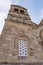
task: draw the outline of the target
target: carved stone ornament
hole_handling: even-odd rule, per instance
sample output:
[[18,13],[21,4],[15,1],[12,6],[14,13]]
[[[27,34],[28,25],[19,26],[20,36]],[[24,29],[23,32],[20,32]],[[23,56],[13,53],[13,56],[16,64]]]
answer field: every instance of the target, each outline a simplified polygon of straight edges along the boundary
[[31,48],[29,50],[29,55],[32,56],[34,55],[34,50],[35,49]]

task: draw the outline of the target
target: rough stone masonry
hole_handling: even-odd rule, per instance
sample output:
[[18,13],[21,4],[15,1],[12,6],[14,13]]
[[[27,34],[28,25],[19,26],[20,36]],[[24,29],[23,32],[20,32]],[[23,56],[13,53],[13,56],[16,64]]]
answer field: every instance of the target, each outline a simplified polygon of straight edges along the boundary
[[11,63],[18,63],[15,65],[19,64],[20,65],[21,62],[21,65],[25,65],[26,62],[27,64],[30,63],[43,63],[43,19],[38,26],[37,24],[36,24],[32,22],[30,16],[27,11],[27,9],[21,6],[17,5],[11,5],[11,7],[9,11],[7,19],[5,19],[5,23],[2,33],[0,37],[0,63],[8,63],[6,62]]

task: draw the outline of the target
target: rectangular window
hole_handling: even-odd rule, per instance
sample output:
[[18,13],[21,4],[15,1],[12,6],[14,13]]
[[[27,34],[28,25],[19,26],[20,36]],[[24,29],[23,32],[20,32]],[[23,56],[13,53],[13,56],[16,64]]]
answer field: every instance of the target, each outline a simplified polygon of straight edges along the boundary
[[27,45],[26,41],[20,40],[19,41],[19,56],[24,57],[28,56],[27,49]]
[[24,10],[20,10],[20,13],[23,14],[24,14]]
[[15,7],[14,12],[18,12],[18,9],[16,8]]

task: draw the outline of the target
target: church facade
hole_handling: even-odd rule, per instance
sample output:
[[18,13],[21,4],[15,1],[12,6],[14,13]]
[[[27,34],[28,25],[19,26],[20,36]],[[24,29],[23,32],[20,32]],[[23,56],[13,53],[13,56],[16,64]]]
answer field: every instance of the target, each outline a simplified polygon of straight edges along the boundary
[[27,9],[18,5],[11,5],[11,7],[9,11],[7,19],[5,19],[5,23],[2,33],[0,37],[0,64],[1,62],[16,63],[32,63],[41,62],[42,64],[43,60],[43,19],[39,25],[38,25],[32,22],[30,16],[27,11]]

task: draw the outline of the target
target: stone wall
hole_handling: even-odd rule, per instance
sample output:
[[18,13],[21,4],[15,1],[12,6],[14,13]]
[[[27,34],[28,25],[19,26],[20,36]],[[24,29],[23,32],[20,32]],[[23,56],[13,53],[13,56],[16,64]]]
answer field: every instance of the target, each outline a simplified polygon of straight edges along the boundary
[[[40,30],[43,29],[43,26],[40,26],[32,22],[31,19],[29,19],[30,16],[28,17],[26,14],[24,15],[24,14],[20,14],[20,13],[19,14],[14,12],[12,12],[13,14],[12,15],[13,15],[13,17],[10,18],[10,16],[8,15],[7,19],[5,20],[5,25],[3,29],[2,33],[0,38],[0,62],[8,62],[8,63],[24,63],[25,62],[25,63],[36,63],[36,62],[43,62],[43,49],[41,44],[41,40],[39,34],[40,34]],[[28,48],[28,57],[19,57],[18,53],[19,54],[19,51],[18,51],[19,50],[18,42],[20,39],[26,40],[27,43],[27,48]],[[24,17],[28,17],[28,21],[25,23],[25,22],[22,22],[20,21],[18,22],[18,21],[15,21],[15,17],[14,16],[16,14],[16,16],[18,15],[18,17],[19,17],[23,15],[23,19]],[[20,8],[19,6],[13,6],[12,8],[15,8],[15,7]],[[27,13],[27,10],[23,8],[24,10],[26,10]],[[17,17],[16,17],[16,20],[17,20]],[[22,17],[21,17],[21,20],[22,20]],[[14,19],[14,22],[13,19]],[[10,12],[9,12],[11,14]],[[19,20],[19,18],[18,19]],[[22,9],[22,8],[21,9]],[[14,9],[13,10],[14,10]],[[14,17],[14,18],[13,18]],[[12,19],[12,20],[11,20]]]

